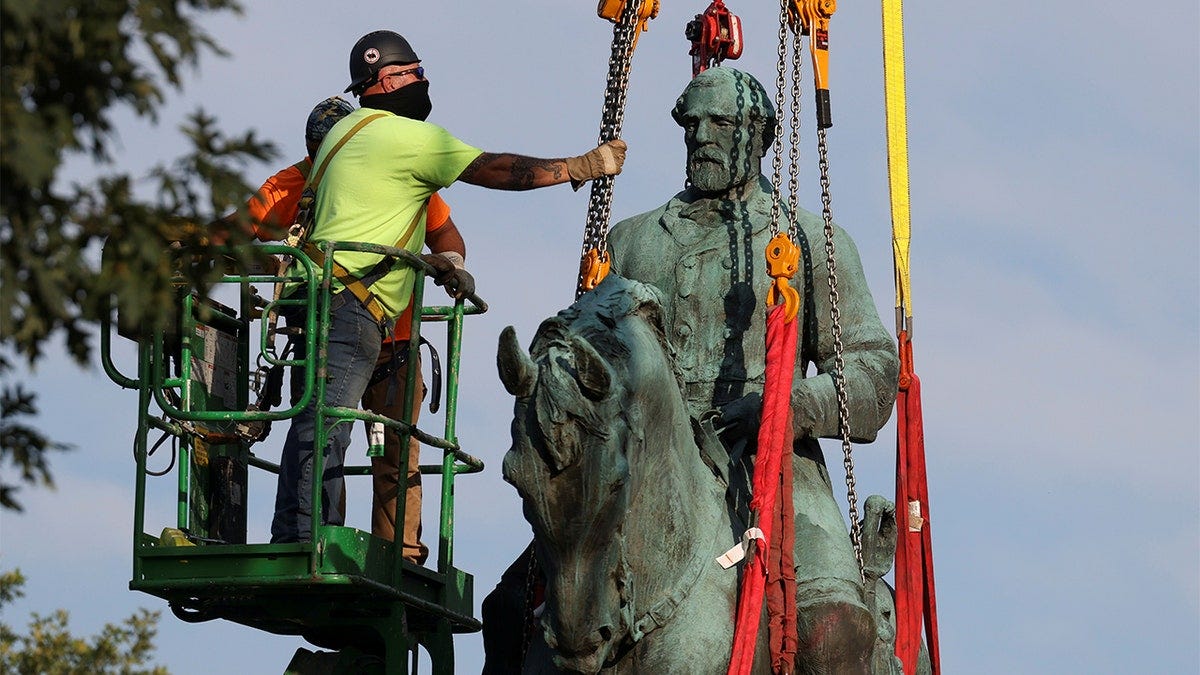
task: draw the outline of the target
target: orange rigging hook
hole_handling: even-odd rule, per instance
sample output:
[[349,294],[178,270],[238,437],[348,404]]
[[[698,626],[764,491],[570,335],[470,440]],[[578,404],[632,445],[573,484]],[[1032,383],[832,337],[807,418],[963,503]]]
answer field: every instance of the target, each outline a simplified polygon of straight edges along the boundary
[[799,267],[800,249],[785,233],[781,232],[774,236],[768,244],[765,251],[768,275],[775,278],[767,293],[766,304],[772,306],[782,302],[785,306],[787,322],[793,320],[799,312],[800,298],[798,291],[789,284],[788,280],[793,278]]
[[584,291],[594,290],[610,271],[611,265],[611,259],[607,251],[600,251],[596,249],[590,249],[581,261],[581,286]]

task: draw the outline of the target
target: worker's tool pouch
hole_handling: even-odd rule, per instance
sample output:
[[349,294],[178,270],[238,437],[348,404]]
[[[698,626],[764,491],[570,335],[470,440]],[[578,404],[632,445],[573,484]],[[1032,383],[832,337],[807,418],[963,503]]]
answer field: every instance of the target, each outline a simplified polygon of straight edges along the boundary
[[276,364],[271,366],[267,372],[266,377],[261,394],[262,399],[261,408],[265,411],[282,404],[282,391],[284,370],[284,366]]
[[[406,366],[408,359],[410,342],[406,340],[397,340],[384,347],[392,349],[392,358],[375,369],[369,382],[369,387],[391,378],[386,397],[386,405],[390,406],[394,404],[398,389],[398,383],[394,378],[395,373]],[[431,369],[431,380],[429,390],[430,396],[429,409],[431,413],[436,413],[440,407],[440,401],[442,373],[439,354],[433,345],[423,335],[420,339],[420,344],[428,347]]]

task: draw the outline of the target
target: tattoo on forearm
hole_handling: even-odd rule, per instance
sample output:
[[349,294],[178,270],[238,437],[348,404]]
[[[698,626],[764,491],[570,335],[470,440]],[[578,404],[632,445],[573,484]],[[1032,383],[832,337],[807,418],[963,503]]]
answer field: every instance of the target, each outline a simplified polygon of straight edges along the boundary
[[516,190],[531,189],[534,185],[534,173],[537,166],[535,162],[529,158],[518,156],[512,156],[512,161],[510,169],[510,174],[507,181],[506,188]]
[[474,182],[476,175],[480,168],[494,160],[497,156],[493,154],[484,152],[471,162],[461,173],[458,180],[466,182]]
[[485,172],[496,171],[498,175],[496,181],[490,187],[507,190],[527,190],[545,184],[545,180],[538,181],[539,172],[552,176],[552,182],[556,183],[564,181],[564,166],[561,160],[536,158],[508,153],[483,153],[470,164],[460,175],[460,180],[475,182],[482,179]]

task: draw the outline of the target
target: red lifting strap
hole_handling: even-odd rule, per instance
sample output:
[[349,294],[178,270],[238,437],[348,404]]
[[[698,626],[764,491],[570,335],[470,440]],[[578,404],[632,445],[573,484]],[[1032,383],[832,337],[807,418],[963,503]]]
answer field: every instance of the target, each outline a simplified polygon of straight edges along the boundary
[[901,369],[897,401],[897,459],[896,514],[898,534],[896,549],[895,598],[897,629],[895,652],[902,662],[906,675],[915,674],[921,639],[921,628],[923,618],[933,675],[939,675],[940,669],[933,560],[923,432],[920,381],[913,371],[912,346],[907,331],[901,331],[899,338]]
[[[791,464],[792,429],[791,392],[797,345],[797,320],[785,321],[786,305],[780,304],[769,309],[766,334],[767,350],[762,419],[759,431],[751,498],[752,525],[756,524],[763,532],[764,542],[752,542],[752,553],[744,567],[728,675],[750,674],[752,668],[767,576],[768,557],[774,557],[773,564],[778,566],[771,579],[773,601],[768,602],[781,612],[771,618],[772,626],[780,626],[779,639],[772,638],[772,645],[779,644],[781,650],[777,655],[772,648],[772,664],[786,664],[786,671],[790,672],[796,648],[796,629],[794,565],[790,561],[792,551]],[[785,552],[786,560],[770,555],[771,551]],[[777,542],[772,533],[777,523],[781,526]],[[776,499],[783,494],[782,506]],[[790,635],[791,653],[787,653]]]
[[772,536],[766,590],[766,600],[768,608],[770,649],[772,669],[773,673],[792,673],[798,648],[795,565],[794,560],[794,526],[792,442],[793,437],[791,408],[789,404],[788,409],[786,438],[782,445],[781,474],[779,485],[779,501],[773,520],[773,532],[779,532],[778,536]]

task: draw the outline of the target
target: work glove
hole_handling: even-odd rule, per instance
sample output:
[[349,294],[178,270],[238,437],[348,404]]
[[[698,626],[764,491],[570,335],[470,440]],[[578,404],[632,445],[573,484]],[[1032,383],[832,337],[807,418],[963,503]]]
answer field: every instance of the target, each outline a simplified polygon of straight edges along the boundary
[[473,277],[465,268],[459,267],[447,256],[439,253],[431,253],[420,256],[424,262],[434,268],[433,278],[436,284],[443,287],[450,296],[456,300],[464,298],[475,293],[475,282]]
[[572,187],[576,191],[586,182],[603,176],[620,174],[625,158],[627,147],[626,143],[618,138],[607,142],[582,155],[565,159]]

